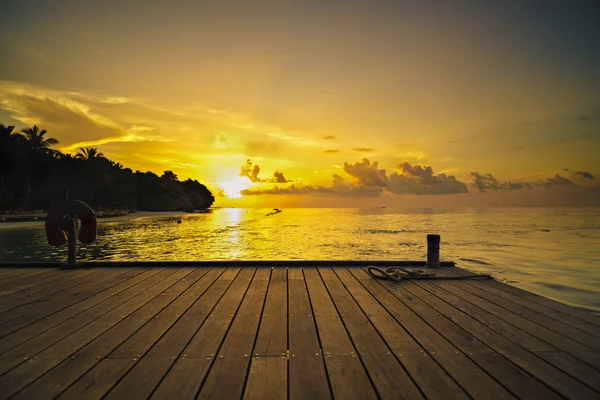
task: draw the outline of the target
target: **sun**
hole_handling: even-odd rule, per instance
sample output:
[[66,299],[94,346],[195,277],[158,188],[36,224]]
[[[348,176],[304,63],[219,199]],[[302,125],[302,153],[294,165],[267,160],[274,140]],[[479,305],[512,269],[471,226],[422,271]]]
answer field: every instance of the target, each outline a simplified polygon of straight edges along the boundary
[[217,182],[218,186],[223,189],[225,196],[229,198],[238,198],[242,197],[240,191],[250,187],[252,183],[245,177],[237,177],[230,181]]

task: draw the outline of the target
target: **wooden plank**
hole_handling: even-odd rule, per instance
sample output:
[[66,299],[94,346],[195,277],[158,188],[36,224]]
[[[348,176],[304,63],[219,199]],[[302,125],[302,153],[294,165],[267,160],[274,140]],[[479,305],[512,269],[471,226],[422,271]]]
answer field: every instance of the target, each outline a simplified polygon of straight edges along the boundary
[[[242,398],[247,376],[249,381],[248,371],[261,317],[261,311],[265,303],[267,288],[270,288],[269,277],[276,272],[268,268],[259,268],[231,326],[207,376],[196,399]],[[273,391],[278,391],[278,387],[272,387]],[[284,354],[281,359],[288,360]],[[288,385],[283,385],[286,391]],[[279,377],[276,373],[273,378]]]
[[422,395],[402,363],[393,354],[393,350],[389,348],[370,321],[360,308],[335,274],[328,268],[319,268],[319,272],[350,336],[357,350],[358,354],[366,368],[380,397],[387,398],[420,398]]
[[[138,375],[129,373],[140,360],[145,358],[148,350],[172,325],[176,323],[189,308],[219,276],[224,271],[220,269],[214,269],[200,268],[195,270],[164,292],[159,295],[171,300],[171,302],[145,323],[107,356],[108,362],[99,362],[63,394],[62,398],[100,398],[105,396],[123,398],[142,397],[139,391],[149,391],[145,397],[150,394],[153,388],[144,387],[139,381],[135,381]],[[164,302],[165,298],[159,301]]]
[[[87,288],[113,277],[124,274],[126,270],[121,269],[113,271],[98,271],[88,279],[84,277],[78,277],[69,285],[62,286],[60,285],[55,286],[63,291],[56,292],[51,295],[31,299],[31,301],[17,299],[13,302],[7,302],[6,306],[10,309],[0,312],[0,324],[6,323],[12,321],[17,318],[22,318],[24,315],[43,307],[48,307],[52,304],[67,297],[72,297],[72,294],[79,293]],[[50,286],[46,288],[49,292],[56,287]]]
[[[474,295],[460,287],[452,281],[435,281],[436,285],[468,302],[482,310],[509,324],[511,328],[510,336],[514,337],[516,331],[521,331],[547,343],[551,346],[554,346],[553,351],[561,350],[570,354],[581,361],[590,365],[590,375],[595,368],[600,368],[600,353],[596,352],[589,348],[569,338],[556,333],[549,329],[500,307],[488,300]],[[576,360],[573,360],[573,364],[577,364]],[[580,368],[584,370],[583,364]]]
[[[287,268],[277,268],[272,271],[264,306],[260,320],[260,325],[257,338],[251,353],[253,357],[250,366],[247,385],[258,397],[262,393],[267,394],[267,392],[284,393],[287,399],[287,389],[288,363],[276,363],[282,367],[275,370],[264,367],[273,363],[259,361],[265,357],[287,358],[288,343],[287,308]],[[274,376],[263,376],[266,371]],[[265,387],[266,382],[270,385],[278,385]]]
[[468,398],[465,390],[472,396],[488,396],[491,390],[496,398],[512,399],[516,398],[491,378],[477,365],[472,362],[416,316],[404,307],[399,307],[400,302],[388,293],[387,302],[380,305],[379,298],[362,286],[370,286],[371,290],[381,293],[385,290],[372,280],[362,284],[347,269],[335,268],[334,271],[372,324],[405,367],[427,398]]
[[53,271],[52,274],[48,274],[46,279],[39,280],[33,279],[22,282],[0,290],[0,304],[8,299],[9,300],[16,296],[20,296],[24,293],[30,293],[60,282],[70,277],[92,272],[92,269],[80,270],[76,271],[62,270],[58,269]]
[[[546,297],[541,296],[525,290],[493,280],[489,280],[485,283],[501,290],[515,295],[532,302],[546,307],[581,320],[598,327],[600,327],[600,315],[595,314],[587,310],[578,308],[564,304]],[[468,271],[457,267],[455,268],[448,268],[467,273],[471,273]]]
[[[522,310],[516,313],[527,315],[532,312],[546,317],[557,323],[564,324],[600,339],[600,326],[595,325],[573,316],[538,303],[524,297],[509,290],[503,290],[507,285],[492,279],[487,280],[473,281],[467,280],[466,282],[487,292],[494,295],[523,307],[529,311]],[[471,274],[471,272],[458,268],[445,268],[440,271],[444,274],[464,275]]]
[[[256,268],[243,268],[235,278],[233,283],[224,294],[211,314],[197,332],[186,347],[182,357],[178,359],[157,389],[153,396],[164,398],[172,396],[172,393],[178,393],[178,398],[192,398],[196,396],[214,359],[229,328],[249,287]],[[189,372],[190,364],[199,369]],[[189,363],[188,359],[204,359],[204,361],[195,360]]]
[[66,275],[59,281],[54,281],[51,285],[45,284],[41,286],[27,290],[18,293],[5,296],[0,302],[0,314],[17,307],[34,302],[48,301],[50,295],[53,299],[61,291],[74,286],[79,285],[107,272],[97,269],[95,270],[92,269],[88,270],[75,271]]
[[25,283],[32,282],[42,282],[49,276],[55,273],[55,269],[39,269],[41,270],[27,271],[23,271],[22,273],[8,277],[4,279],[0,282],[0,291]]
[[66,298],[39,309],[0,327],[3,336],[0,342],[0,354],[12,348],[63,322],[67,319],[72,318],[108,298],[117,294],[131,286],[156,273],[156,271],[146,270],[148,271],[128,271],[121,275],[112,277],[94,285],[84,291],[83,295],[75,294],[70,298]]
[[[288,321],[289,339],[289,353],[296,355],[289,361],[289,396],[291,400],[312,399],[323,399],[332,398],[328,382],[322,353],[316,328],[316,323],[309,299],[302,269],[297,267],[288,268],[288,305],[289,317]],[[246,393],[250,398],[254,389],[250,388]],[[265,368],[261,365],[256,365],[258,369]]]
[[283,268],[272,269],[272,272],[258,334],[255,346],[254,345],[253,355],[262,357],[267,356],[285,356],[288,348],[287,325],[287,269]]
[[358,353],[349,336],[330,296],[316,268],[304,268],[303,271],[317,327],[317,331],[322,347],[321,353],[325,358],[326,369],[332,392],[334,398],[351,399],[376,399],[377,395],[365,367],[356,354]]
[[[419,297],[463,329],[490,347],[497,353],[505,357],[547,385],[566,397],[589,398],[596,398],[598,393],[554,366],[541,359],[546,354],[555,350],[544,350],[527,348],[521,338],[505,337],[495,330],[503,326],[504,322],[442,289],[430,282],[424,281],[408,281],[402,283],[402,287],[407,289],[414,295]],[[434,296],[427,296],[428,292]],[[518,330],[512,329],[515,334]]]
[[[498,389],[496,381],[520,398],[535,398],[554,399],[558,397],[556,393],[513,363],[496,352],[430,306],[426,302],[405,289],[408,282],[398,285],[373,279],[364,270],[352,268],[351,272],[394,316],[399,321],[404,321],[405,328],[426,347],[429,351],[467,391],[473,398],[486,398],[491,393],[497,393],[502,396],[503,391]],[[469,360],[488,373],[483,374],[469,366]],[[422,290],[421,296],[430,301],[433,296]],[[451,361],[446,360],[448,354],[455,355]]]
[[494,307],[492,311],[496,316],[495,310],[502,309],[504,314],[514,314],[555,333],[576,342],[585,347],[584,351],[588,352],[592,350],[600,350],[600,338],[565,324],[563,320],[557,320],[536,312],[502,297],[493,292],[493,289],[479,281],[452,281],[451,283],[459,288],[491,303],[499,307]]
[[0,267],[0,281],[1,283],[2,279],[19,273],[25,271],[35,270],[39,270],[42,268],[33,268],[13,267]]
[[1,277],[0,284],[7,282],[11,282],[10,278],[20,277],[24,277],[32,274],[34,275],[43,272],[47,272],[52,269],[44,268],[12,268],[5,274]]
[[279,356],[269,357],[258,357],[254,356],[252,360],[253,375],[262,377],[259,379],[249,379],[244,392],[244,399],[255,399],[276,400],[287,399],[287,374],[282,376],[281,371],[287,370],[288,360],[284,357]]
[[[191,270],[179,270],[161,280],[138,296],[132,298],[113,309],[102,318],[97,319],[80,330],[43,351],[36,358],[18,366],[0,378],[0,386],[10,385],[10,390],[6,392],[7,397],[20,390],[14,398],[38,399],[55,397],[71,383],[72,375],[79,376],[86,371],[81,367],[86,363],[97,362],[103,357],[102,348],[111,350],[142,325],[150,320],[153,315],[172,300],[172,296],[156,296],[161,292],[170,289],[184,277],[189,274]],[[119,332],[116,336],[117,343],[107,340],[107,336],[102,334],[107,331],[112,333]],[[89,354],[90,343],[99,343],[100,349],[96,346],[94,354]],[[147,315],[147,308],[155,306],[154,313]],[[119,301],[114,298],[110,301]],[[129,334],[123,335],[124,331]]]
[[[75,343],[74,337],[85,338],[90,334],[96,334],[95,325],[87,325],[99,319],[106,318],[106,314],[123,303],[143,292],[148,288],[167,278],[175,272],[170,270],[163,270],[131,288],[121,295],[113,297],[91,308],[80,314],[75,318],[68,319],[52,328],[47,330],[31,339],[15,347],[0,356],[0,374],[5,372],[9,369],[11,369],[27,360],[38,356],[38,354],[59,342],[65,338],[69,337],[69,343]],[[63,349],[64,354],[68,352]]]
[[[39,365],[32,364],[27,370],[27,377],[39,375],[43,370],[43,375],[19,392],[14,398],[19,399],[53,399],[73,383],[78,378],[104,358],[109,359],[106,363],[112,365],[111,374],[123,371],[123,359],[112,359],[107,355],[126,339],[150,321],[194,282],[193,277],[185,281],[181,278],[188,277],[194,273],[191,269],[179,269],[165,279],[161,280],[138,296],[136,296],[113,310],[102,319],[98,319],[86,327],[87,332],[78,332],[46,350],[38,356]],[[67,354],[64,360],[58,357],[62,354]],[[22,370],[19,375],[24,375]]]
[[[47,316],[53,313],[56,307],[52,308],[61,299],[69,297],[71,301],[69,302],[62,301],[61,305],[66,304],[71,305],[75,296],[81,297],[79,294],[91,287],[103,282],[113,279],[120,275],[129,272],[131,275],[131,272],[126,270],[114,270],[107,273],[99,275],[84,283],[75,287],[70,288],[66,291],[53,297],[44,299],[40,301],[35,301],[0,313],[0,325],[4,325],[10,322],[10,326],[0,326],[0,336],[10,332],[12,328],[17,327],[14,320],[19,319],[22,323],[23,316],[39,309],[45,309],[38,314],[43,316]],[[32,319],[27,321],[30,323],[36,321]]]
[[[127,375],[126,379],[130,376],[135,377],[138,393],[141,397],[148,398],[172,366],[182,355],[185,347],[209,315],[218,301],[233,281],[233,277],[227,278],[233,272],[237,273],[238,269],[231,269],[218,277],[203,295],[183,314],[181,318],[150,350],[144,357],[140,358],[133,368]],[[102,370],[98,368],[94,368],[89,371],[63,394],[60,398],[78,399],[92,396],[89,392],[93,385],[85,383],[87,381],[92,382],[99,381]],[[198,367],[202,369],[205,365],[207,369],[211,364],[201,362]],[[202,278],[207,279],[211,278],[213,273]],[[185,363],[189,367],[194,363]],[[221,269],[213,269],[217,272]]]

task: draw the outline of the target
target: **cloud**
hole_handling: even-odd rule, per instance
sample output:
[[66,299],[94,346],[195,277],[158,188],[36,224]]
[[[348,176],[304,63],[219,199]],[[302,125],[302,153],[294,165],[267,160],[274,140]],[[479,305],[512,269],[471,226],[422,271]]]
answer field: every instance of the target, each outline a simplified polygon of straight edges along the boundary
[[516,190],[526,188],[532,188],[534,184],[527,182],[501,182],[499,181],[489,173],[481,175],[477,172],[470,172],[469,175],[473,177],[472,186],[482,192],[489,190],[501,190],[505,189],[512,190]]
[[[353,180],[349,182],[339,174],[333,174],[331,186],[327,187],[319,186],[296,186],[292,185],[286,188],[277,186],[267,189],[248,189],[240,193],[244,195],[261,195],[268,194],[291,195],[299,195],[313,193],[323,193],[340,196],[369,197],[378,197],[385,193],[398,194],[427,195],[436,195],[460,193],[468,192],[466,184],[457,180],[454,176],[448,176],[444,173],[434,174],[432,168],[428,166],[412,166],[408,163],[403,163],[398,166],[402,174],[394,173],[388,177],[385,170],[379,168],[378,162],[371,163],[366,157],[362,162],[352,164],[344,163],[344,170]],[[250,162],[245,170],[252,169]]]
[[253,165],[252,161],[249,159],[247,159],[246,164],[242,166],[240,171],[239,176],[243,177],[247,177],[251,182],[261,182],[261,179],[257,176],[260,172],[260,167],[257,165]]
[[280,187],[275,185],[271,188],[267,189],[245,189],[240,191],[240,194],[248,196],[255,195],[303,195],[317,193],[333,193],[333,189],[319,186],[296,186],[292,184],[288,187]]
[[553,178],[547,178],[545,183],[544,181],[544,186],[548,188],[553,187],[576,187],[577,185],[569,179],[565,178],[560,175],[556,174]]
[[466,184],[458,180],[453,176],[442,173],[435,175],[431,166],[422,166],[416,165],[412,166],[407,162],[398,165],[401,174],[394,173],[389,176],[389,183],[387,187],[388,191],[395,194],[436,195],[464,193],[468,192]]
[[331,140],[335,139],[335,136],[333,135],[326,135],[322,136],[322,139],[327,140]]
[[[468,173],[473,177],[472,186],[481,192],[485,192],[489,190],[515,190],[527,188],[530,189],[535,187],[556,188],[585,188],[585,181],[590,181],[595,180],[595,176],[591,173],[586,171],[572,171],[570,176],[574,179],[579,181],[583,186],[580,186],[572,180],[556,173],[552,178],[533,182],[503,182],[499,181],[489,173],[485,174],[481,174],[474,172]],[[562,171],[569,171],[569,168],[563,168]]]
[[359,148],[353,148],[350,150],[357,152],[372,152],[376,150],[373,148],[361,147]]
[[335,153],[339,153],[339,150],[333,149],[328,150],[324,151],[324,153],[328,154]]
[[251,182],[264,182],[279,183],[283,183],[294,182],[286,178],[283,173],[279,171],[275,171],[272,178],[268,179],[263,179],[258,176],[261,170],[258,165],[254,165],[250,159],[247,159],[245,164],[241,167],[240,171],[239,176],[243,177],[247,177]]
[[273,177],[271,181],[277,183],[284,183],[291,182],[291,181],[285,178],[283,173],[278,171],[275,171]]
[[388,182],[385,170],[379,168],[378,162],[371,163],[367,158],[364,158],[362,162],[357,162],[353,164],[344,163],[344,171],[358,180],[359,185],[370,187],[386,187]]
[[429,185],[441,183],[440,177],[433,174],[433,170],[431,166],[427,166],[423,167],[418,165],[411,166],[408,162],[398,165],[398,169],[402,172],[403,175],[407,177],[416,178],[419,184],[424,185]]
[[338,175],[334,175],[334,181],[331,187],[317,186],[308,185],[302,186],[293,184],[288,187],[281,187],[276,185],[270,188],[264,189],[247,189],[240,191],[240,194],[248,196],[259,195],[307,195],[311,194],[356,197],[379,197],[383,190],[383,188],[359,186],[353,186],[344,183],[343,179]]
[[594,175],[589,172],[583,171],[574,171],[570,173],[572,174],[571,175],[576,178],[580,178],[592,180],[596,180],[595,179]]

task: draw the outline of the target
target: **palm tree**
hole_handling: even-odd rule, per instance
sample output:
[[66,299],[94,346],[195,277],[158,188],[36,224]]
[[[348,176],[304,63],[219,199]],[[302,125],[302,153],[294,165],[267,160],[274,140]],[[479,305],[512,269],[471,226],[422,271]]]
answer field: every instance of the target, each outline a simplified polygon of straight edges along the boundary
[[58,139],[52,138],[44,138],[44,135],[48,132],[44,129],[39,129],[36,124],[31,128],[26,128],[21,131],[27,139],[30,149],[34,151],[52,154],[55,150],[49,148],[59,143]]
[[6,126],[0,123],[0,200],[4,197],[6,185],[6,176],[13,162],[11,162],[13,146],[11,146],[15,133],[13,134],[14,126]]
[[82,159],[85,160],[91,160],[97,158],[104,158],[104,154],[98,151],[98,150],[99,149],[90,147],[88,148],[80,148],[80,151],[76,154],[76,158]]
[[33,172],[40,161],[44,159],[39,155],[44,154],[50,155],[54,154],[56,150],[49,148],[59,143],[57,139],[44,137],[47,132],[45,129],[40,129],[36,124],[31,128],[26,128],[21,131],[26,140],[24,144],[25,148],[25,158],[28,162],[25,162],[26,178],[26,188],[25,207],[29,206],[31,195],[31,181]]
[[98,188],[105,184],[109,177],[107,168],[111,161],[105,158],[102,152],[99,152],[97,148],[89,147],[87,148],[80,148],[80,150],[75,157],[84,161],[85,171],[87,175],[86,184],[88,188],[88,204],[92,205],[97,187]]

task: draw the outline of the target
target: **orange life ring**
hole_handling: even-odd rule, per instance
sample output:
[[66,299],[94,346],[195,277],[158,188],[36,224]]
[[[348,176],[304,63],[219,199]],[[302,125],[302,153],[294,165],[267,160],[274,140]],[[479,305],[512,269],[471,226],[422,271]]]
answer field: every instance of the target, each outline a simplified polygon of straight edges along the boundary
[[78,238],[81,243],[91,243],[96,239],[97,223],[96,215],[90,207],[82,201],[76,200],[70,200],[58,204],[49,211],[46,217],[45,224],[45,229],[49,245],[57,247],[67,243],[67,235],[60,227],[60,221],[67,215],[77,216],[81,221],[81,227]]

